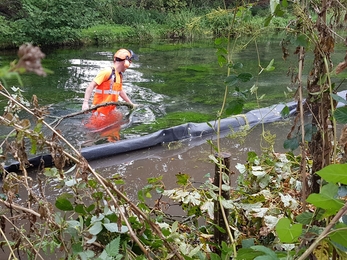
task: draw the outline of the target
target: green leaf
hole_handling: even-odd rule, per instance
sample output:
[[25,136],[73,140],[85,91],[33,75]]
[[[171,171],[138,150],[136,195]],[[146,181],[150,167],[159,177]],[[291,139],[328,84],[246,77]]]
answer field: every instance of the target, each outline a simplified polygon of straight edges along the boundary
[[245,101],[242,99],[236,99],[229,103],[228,103],[225,111],[227,116],[233,115],[237,115],[241,113],[243,109]]
[[279,220],[276,226],[276,231],[281,242],[284,243],[291,243],[296,242],[299,237],[302,233],[302,224],[295,224],[291,225],[290,220],[287,218],[283,218]]
[[302,46],[306,48],[308,47],[308,39],[306,35],[302,34],[298,36],[295,43],[300,46]]
[[280,5],[278,3],[275,9],[274,15],[277,17],[283,17],[284,15],[284,11],[282,10]]
[[311,212],[304,212],[302,213],[296,217],[296,221],[297,221],[302,224],[305,225],[307,225],[311,223],[312,219],[314,216],[315,215]]
[[57,169],[58,168],[46,168],[45,167],[44,172],[43,174],[48,177],[59,177],[59,173]]
[[81,260],[88,260],[94,258],[95,254],[93,251],[89,250],[83,252],[80,252],[78,255],[80,256]]
[[347,185],[347,164],[330,164],[317,172],[318,175],[322,178],[328,182],[335,183],[335,184],[340,183],[346,185]]
[[312,124],[306,124],[304,127],[305,133],[304,140],[310,142],[312,140],[312,136],[317,132],[317,127]]
[[111,256],[117,256],[119,253],[120,237],[119,235],[118,237],[114,239],[108,244],[107,244],[105,249],[108,255]]
[[233,86],[238,83],[239,79],[238,81],[238,76],[236,75],[231,75],[229,76],[225,79],[225,82],[228,87],[229,86]]
[[289,150],[293,151],[299,147],[299,142],[297,138],[298,137],[293,137],[293,138],[285,140],[283,145],[284,149],[291,149]]
[[211,252],[213,253],[210,253],[210,259],[213,260],[220,260],[221,259],[219,255],[215,253]]
[[231,66],[233,67],[231,68],[236,69],[242,69],[243,67],[243,63],[237,62]]
[[118,232],[118,225],[115,223],[105,223],[103,224],[105,228],[109,231],[113,233],[114,232]]
[[95,209],[95,204],[92,204],[86,208],[87,212],[89,212],[89,213]]
[[81,242],[76,243],[72,244],[72,251],[74,254],[78,254],[79,252],[83,252],[83,250],[84,252],[83,247]]
[[61,194],[63,195],[60,195],[57,199],[55,203],[55,205],[59,210],[66,211],[72,211],[74,209],[72,204],[71,203],[66,197],[67,197],[66,194]]
[[273,58],[264,70],[268,72],[272,71],[276,68],[273,66],[274,60]]
[[347,107],[340,107],[335,110],[333,115],[337,122],[342,124],[346,124],[347,122]]
[[254,260],[278,260],[278,258],[275,252],[268,248],[264,246],[259,245],[257,246],[252,246],[251,248],[257,251],[259,251],[265,253],[265,255],[257,256],[259,257],[254,258]]
[[346,105],[347,105],[347,101],[345,99],[340,96],[336,94],[332,93],[331,96],[335,101],[340,102]]
[[337,196],[338,187],[337,185],[330,183],[328,184],[323,186],[320,193],[318,194],[310,194],[306,201],[312,204],[317,207],[324,209],[327,211],[325,215],[332,215],[339,211],[342,206],[344,205],[343,201],[335,198],[336,194]]
[[241,73],[236,77],[240,80],[239,81],[243,82],[247,82],[251,80],[253,78],[252,74],[248,73]]
[[337,230],[330,234],[329,237],[331,240],[345,247],[347,247],[347,230],[345,229],[340,229],[342,230]]
[[286,105],[281,111],[281,115],[283,118],[288,117],[288,116],[290,112],[290,110],[288,106]]
[[257,251],[256,251],[251,248],[242,248],[237,251],[237,256],[236,260],[253,260],[258,256],[264,255],[262,254],[264,253]]
[[80,204],[79,204],[75,206],[75,212],[81,214],[81,215],[85,215],[86,214],[85,207],[84,205]]
[[189,175],[188,174],[184,174],[180,173],[181,174],[176,174],[177,181],[175,182],[179,185],[183,185],[183,186],[187,185],[189,179]]
[[281,3],[283,7],[288,7],[288,3],[287,0],[282,0]]
[[264,27],[267,27],[270,23],[273,17],[273,15],[269,15],[265,20],[264,25]]
[[254,238],[251,238],[247,239],[243,239],[242,242],[242,248],[249,248],[255,245],[254,242]]
[[90,230],[88,230],[90,234],[95,235],[99,234],[102,230],[103,229],[102,224],[102,223],[98,221],[99,222],[95,222],[91,228],[88,229]]
[[31,146],[30,153],[32,154],[36,154],[37,150],[37,140],[33,139],[31,139]]

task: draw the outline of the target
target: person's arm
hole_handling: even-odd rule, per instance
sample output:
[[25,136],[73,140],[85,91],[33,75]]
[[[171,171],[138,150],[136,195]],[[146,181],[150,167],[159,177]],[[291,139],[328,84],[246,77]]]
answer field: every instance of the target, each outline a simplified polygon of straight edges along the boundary
[[83,110],[88,109],[89,107],[89,103],[88,103],[90,98],[92,94],[93,89],[97,86],[97,83],[94,81],[92,81],[92,83],[91,81],[86,89],[83,102],[82,109]]
[[124,101],[129,103],[133,105],[134,106],[136,105],[134,104],[133,104],[129,97],[127,95],[125,91],[123,90],[122,89],[119,93],[119,95]]

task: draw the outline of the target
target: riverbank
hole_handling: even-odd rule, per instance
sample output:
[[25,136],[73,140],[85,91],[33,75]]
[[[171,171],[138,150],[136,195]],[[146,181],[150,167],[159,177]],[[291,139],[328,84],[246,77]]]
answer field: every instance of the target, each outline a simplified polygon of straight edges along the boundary
[[[264,29],[264,17],[269,16],[269,8],[265,6],[261,8],[256,5],[250,5],[246,8],[238,7],[233,7],[229,9],[224,9],[218,6],[203,6],[183,7],[172,10],[170,8],[162,9],[145,8],[128,6],[117,6],[110,9],[97,3],[79,4],[67,1],[66,6],[59,3],[51,3],[43,9],[37,4],[36,9],[22,4],[17,11],[6,16],[2,16],[0,5],[0,49],[18,48],[22,43],[29,42],[41,46],[67,46],[98,45],[122,42],[138,43],[143,42],[147,43],[158,40],[192,40],[201,39],[255,34]],[[280,28],[286,25],[285,19],[273,18],[270,25],[266,26],[266,30],[275,30],[272,28]],[[64,12],[60,11],[63,7]]]

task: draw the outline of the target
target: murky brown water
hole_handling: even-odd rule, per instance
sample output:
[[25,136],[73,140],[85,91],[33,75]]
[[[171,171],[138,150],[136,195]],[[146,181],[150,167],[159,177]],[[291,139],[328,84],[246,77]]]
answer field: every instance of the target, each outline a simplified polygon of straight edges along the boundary
[[[189,174],[194,181],[199,182],[205,182],[207,172],[213,177],[215,166],[209,159],[209,155],[215,153],[207,142],[206,138],[196,138],[193,140],[185,140],[170,144],[166,144],[125,154],[115,156],[90,162],[91,166],[104,176],[116,173],[122,174],[126,182],[126,190],[130,196],[135,196],[137,191],[142,187],[147,184],[147,178],[154,177],[163,176],[163,181],[168,189],[176,187],[176,174],[183,173]],[[222,150],[231,154],[230,161],[232,170],[237,171],[234,167],[237,163],[245,163],[248,151],[254,151],[260,154],[261,150],[261,146],[267,146],[261,136],[263,128],[259,125],[252,130],[251,133],[244,138],[231,138],[227,136],[223,137],[220,142]],[[265,124],[264,129],[276,135],[277,139],[274,148],[276,152],[284,152],[283,141],[288,133],[291,125],[290,121]],[[235,173],[235,181],[237,175]]]

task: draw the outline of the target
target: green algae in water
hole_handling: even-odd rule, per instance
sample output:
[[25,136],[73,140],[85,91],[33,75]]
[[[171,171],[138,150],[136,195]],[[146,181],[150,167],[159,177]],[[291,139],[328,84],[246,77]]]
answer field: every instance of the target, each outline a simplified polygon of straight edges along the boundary
[[182,124],[191,122],[198,123],[206,122],[214,120],[216,118],[211,115],[195,112],[188,111],[186,112],[174,112],[166,114],[165,116],[156,120],[156,122],[149,124],[143,124],[131,127],[122,131],[122,133],[128,134],[135,133],[152,133],[159,130],[164,129]]

